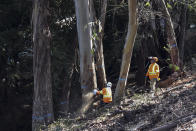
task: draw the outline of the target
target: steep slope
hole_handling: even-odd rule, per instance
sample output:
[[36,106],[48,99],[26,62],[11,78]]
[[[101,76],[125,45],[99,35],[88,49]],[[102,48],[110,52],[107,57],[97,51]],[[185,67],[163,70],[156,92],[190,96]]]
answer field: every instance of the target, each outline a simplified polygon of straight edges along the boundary
[[[126,131],[146,131],[159,128],[160,126],[164,130],[188,130],[193,131],[196,127],[196,123],[195,125],[196,119],[196,75],[192,74],[180,79],[176,81],[166,89],[159,90],[158,95],[152,99],[151,94],[147,93],[141,94],[134,94],[134,96],[126,95],[123,101],[120,106],[116,106],[108,105],[100,107],[95,107],[88,113],[83,117],[74,117],[74,115],[67,116],[66,118],[60,119],[54,123],[50,125],[47,130],[53,131],[60,130],[58,131],[73,130],[82,130],[86,131],[92,130],[121,131],[119,130]],[[127,90],[130,91],[129,87]]]

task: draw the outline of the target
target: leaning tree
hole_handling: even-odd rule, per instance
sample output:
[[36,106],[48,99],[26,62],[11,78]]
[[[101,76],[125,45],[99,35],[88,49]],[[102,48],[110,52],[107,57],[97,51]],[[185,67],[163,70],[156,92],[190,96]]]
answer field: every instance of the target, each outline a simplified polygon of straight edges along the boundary
[[137,19],[137,10],[136,12],[137,6],[137,0],[130,0],[128,1],[129,15],[128,31],[127,34],[126,41],[123,52],[122,64],[121,65],[120,75],[115,92],[114,99],[116,103],[119,103],[121,99],[124,95],[125,88],[127,81],[128,74],[130,67],[130,66],[132,55],[134,45],[137,32],[137,26],[138,28]]

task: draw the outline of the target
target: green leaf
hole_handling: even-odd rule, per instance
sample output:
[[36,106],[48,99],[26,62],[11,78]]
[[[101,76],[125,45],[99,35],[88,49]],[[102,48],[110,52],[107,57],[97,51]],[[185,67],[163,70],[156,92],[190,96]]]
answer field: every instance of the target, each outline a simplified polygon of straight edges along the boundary
[[180,67],[176,65],[172,64],[169,64],[169,68],[175,71],[181,70],[180,69]]
[[146,2],[145,6],[150,6],[150,2]]
[[168,2],[167,4],[167,8],[172,9],[172,7]]
[[169,69],[172,69],[173,68],[173,64],[169,64]]
[[92,55],[94,55],[95,51],[93,47],[91,50]]
[[93,40],[95,40],[97,36],[97,33],[95,32],[93,32],[92,36]]
[[180,70],[179,66],[175,65],[174,66],[174,70],[176,71]]
[[191,10],[194,8],[190,5],[188,5],[188,9]]

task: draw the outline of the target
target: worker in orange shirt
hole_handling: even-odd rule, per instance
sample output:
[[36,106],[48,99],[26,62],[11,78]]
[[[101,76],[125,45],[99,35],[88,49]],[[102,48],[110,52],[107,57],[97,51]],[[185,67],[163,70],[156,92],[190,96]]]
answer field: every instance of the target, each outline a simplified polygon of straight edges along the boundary
[[99,91],[95,89],[94,92],[95,95],[101,95],[99,94],[103,95],[103,102],[106,103],[111,103],[112,101],[112,90],[111,92],[112,83],[110,82],[108,82],[106,86],[107,87],[105,87],[100,91]]
[[156,84],[158,80],[159,82],[160,78],[159,77],[160,73],[159,66],[156,62],[158,62],[158,58],[156,57],[149,57],[151,65],[150,63],[150,65],[146,74],[146,78],[149,77],[150,81],[150,86],[152,91],[152,95],[154,98],[154,94],[156,93]]

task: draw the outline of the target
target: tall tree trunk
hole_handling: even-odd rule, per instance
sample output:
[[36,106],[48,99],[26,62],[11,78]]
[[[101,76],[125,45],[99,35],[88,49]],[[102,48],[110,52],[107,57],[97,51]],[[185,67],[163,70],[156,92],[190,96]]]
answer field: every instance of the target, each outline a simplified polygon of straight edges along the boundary
[[107,82],[106,78],[105,67],[104,61],[103,48],[103,42],[104,30],[105,20],[107,4],[107,0],[101,0],[101,12],[98,23],[98,27],[97,31],[98,37],[96,40],[96,47],[95,54],[97,74],[97,80],[98,86],[99,88],[103,88],[106,82]]
[[184,52],[184,46],[185,36],[186,24],[187,14],[186,16],[187,12],[187,5],[183,5],[182,10],[181,8],[181,13],[179,27],[180,25],[179,36],[178,43],[179,47],[181,64],[181,68],[183,66]]
[[134,46],[135,39],[137,32],[137,14],[136,10],[137,6],[137,0],[129,0],[128,2],[129,14],[129,18],[128,31],[126,40],[126,44],[125,44],[123,52],[123,56],[121,68],[120,75],[115,92],[114,99],[116,103],[119,103],[121,99],[124,95],[125,85],[126,87],[127,79],[128,75],[131,61],[133,48]]
[[34,83],[34,93],[33,104],[32,125],[32,130],[35,131],[39,130],[40,126],[43,125],[47,124],[53,121],[54,120],[53,109],[52,91],[51,76],[51,58],[50,54],[51,50],[50,49],[51,39],[51,35],[48,22],[48,17],[49,13],[48,11],[49,5],[49,1],[47,0],[34,0],[33,7],[32,19],[33,31],[33,41],[34,45],[33,50],[34,51],[33,58],[33,63]]
[[169,12],[167,8],[164,0],[160,0],[160,7],[162,7],[161,10],[162,8],[162,12],[164,16],[166,19],[166,24],[167,40],[170,47],[170,53],[172,64],[179,66],[180,63],[178,62],[180,61],[179,57],[179,53],[177,43],[175,34],[173,25]]
[[75,6],[77,22],[77,27],[79,44],[80,56],[80,74],[82,93],[82,106],[80,112],[81,113],[85,113],[88,109],[92,103],[93,99],[93,89],[96,88],[97,88],[96,76],[94,63],[92,47],[92,37],[91,39],[92,33],[92,29],[90,25],[89,0],[75,0]]

